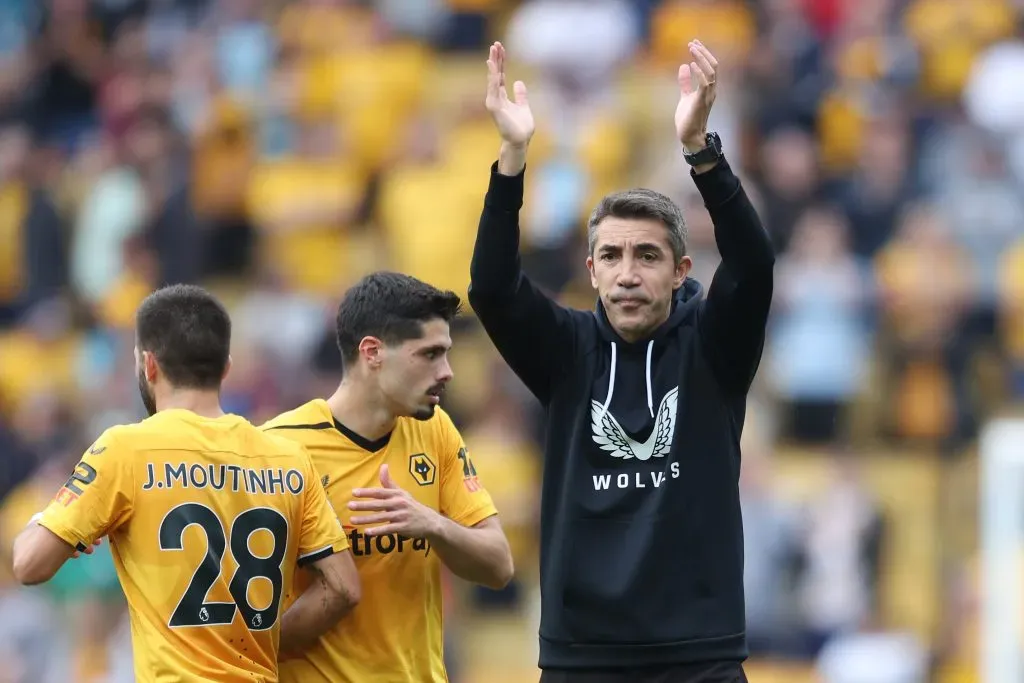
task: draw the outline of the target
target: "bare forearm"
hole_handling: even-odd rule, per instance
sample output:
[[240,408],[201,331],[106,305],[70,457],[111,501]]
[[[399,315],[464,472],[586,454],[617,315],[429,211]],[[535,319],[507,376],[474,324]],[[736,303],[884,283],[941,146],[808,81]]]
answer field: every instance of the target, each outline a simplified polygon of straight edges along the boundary
[[280,645],[280,655],[282,659],[296,656],[315,643],[320,636],[330,629],[348,613],[357,604],[358,596],[344,590],[332,590],[323,574],[317,574],[316,579],[298,599],[283,614],[281,620]]
[[514,145],[507,142],[503,142],[500,149],[498,163],[498,171],[501,175],[510,176],[517,176],[525,170],[528,145]]
[[465,527],[447,518],[440,517],[436,532],[428,536],[431,547],[454,574],[465,580],[495,589],[503,588],[511,580],[514,570],[509,546],[503,532],[497,524],[471,528]]
[[26,528],[19,533],[14,542],[12,550],[12,559],[13,573],[16,579],[24,585],[36,585],[45,581],[52,577],[55,572],[51,571],[32,550],[32,544],[30,530]]
[[16,537],[12,550],[13,575],[22,585],[35,585],[49,581],[72,555],[75,549],[38,524],[34,520]]

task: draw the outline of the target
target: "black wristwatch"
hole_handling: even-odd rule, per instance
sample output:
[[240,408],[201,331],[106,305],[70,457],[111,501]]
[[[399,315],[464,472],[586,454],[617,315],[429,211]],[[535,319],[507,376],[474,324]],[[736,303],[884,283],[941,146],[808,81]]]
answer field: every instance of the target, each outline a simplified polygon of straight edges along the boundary
[[722,157],[722,145],[720,137],[716,132],[706,133],[706,146],[702,149],[692,153],[684,153],[683,158],[689,165],[694,166],[716,162]]

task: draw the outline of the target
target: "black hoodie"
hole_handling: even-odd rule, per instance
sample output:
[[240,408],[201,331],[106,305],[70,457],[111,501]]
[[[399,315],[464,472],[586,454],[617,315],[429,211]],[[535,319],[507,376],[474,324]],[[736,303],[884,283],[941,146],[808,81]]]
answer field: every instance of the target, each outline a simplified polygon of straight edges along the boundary
[[711,171],[693,176],[713,220],[722,261],[704,300],[700,283],[688,278],[675,295],[669,319],[645,340],[628,344],[612,328],[599,301],[595,312],[567,309],[547,298],[522,274],[518,252],[518,212],[522,205],[524,174],[509,178],[492,169],[471,267],[470,303],[500,353],[546,410],[541,529],[541,584],[540,667],[546,669],[607,668],[746,659],[743,583],[743,541],[738,489],[741,435],[747,391],[759,364],[772,292],[774,255],[771,244],[737,177],[724,159]]

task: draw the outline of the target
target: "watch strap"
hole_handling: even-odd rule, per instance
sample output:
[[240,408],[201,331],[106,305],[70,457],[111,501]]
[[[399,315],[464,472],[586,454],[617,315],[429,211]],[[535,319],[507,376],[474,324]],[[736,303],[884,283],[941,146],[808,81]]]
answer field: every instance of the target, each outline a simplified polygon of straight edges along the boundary
[[684,152],[684,159],[689,165],[694,166],[715,162],[722,157],[721,139],[717,133],[712,132],[706,134],[706,144],[704,148],[692,153],[688,153]]

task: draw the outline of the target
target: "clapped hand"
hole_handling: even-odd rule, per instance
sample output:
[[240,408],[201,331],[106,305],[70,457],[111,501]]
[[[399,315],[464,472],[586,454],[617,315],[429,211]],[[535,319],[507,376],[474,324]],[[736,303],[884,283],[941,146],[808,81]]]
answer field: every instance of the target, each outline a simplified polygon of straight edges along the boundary
[[675,114],[675,122],[678,138],[688,152],[695,152],[705,147],[706,143],[707,123],[712,106],[715,100],[718,74],[718,61],[707,48],[698,39],[687,44],[691,60],[679,66],[678,79],[681,93]]
[[516,81],[513,85],[514,100],[509,98],[506,87],[505,62],[505,49],[500,42],[495,42],[490,48],[487,64],[488,68],[488,78],[485,105],[493,118],[504,143],[518,147],[527,146],[535,130],[533,115],[528,102],[526,86],[522,81]]
[[376,525],[364,530],[367,536],[385,535],[395,533],[411,538],[421,538],[431,536],[441,520],[437,512],[419,502],[410,494],[398,486],[390,476],[388,464],[380,467],[380,488],[361,488],[352,490],[354,498],[366,500],[353,500],[348,503],[349,510],[374,513],[351,517],[351,523],[357,525]]

